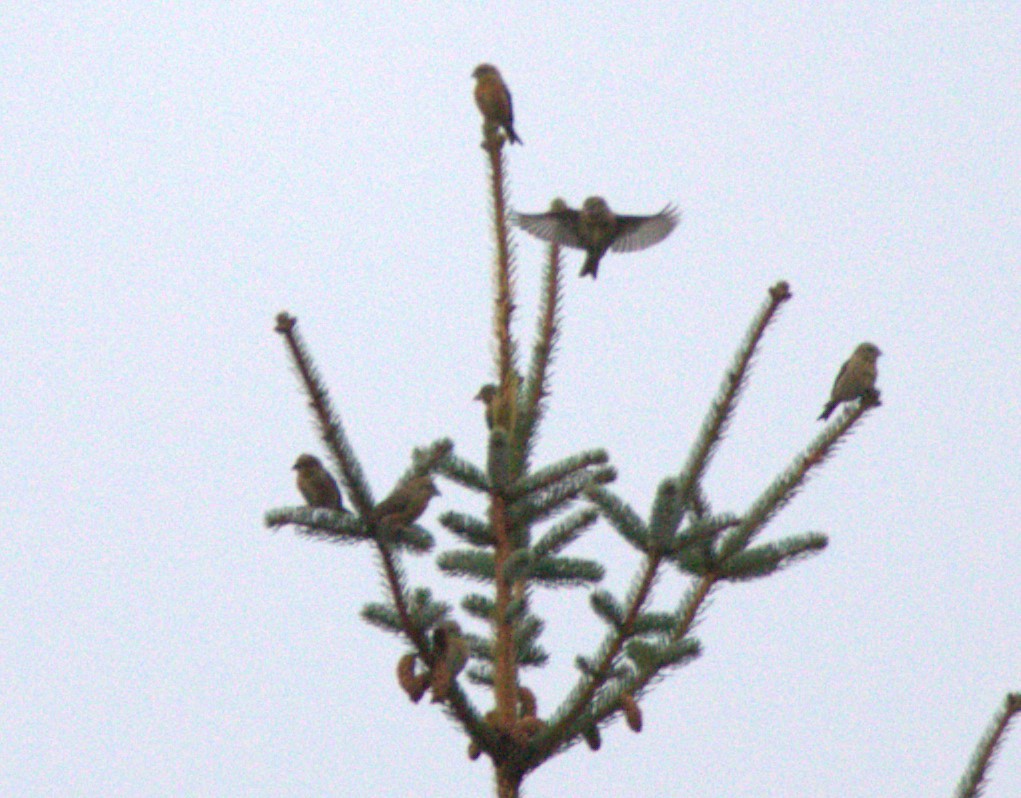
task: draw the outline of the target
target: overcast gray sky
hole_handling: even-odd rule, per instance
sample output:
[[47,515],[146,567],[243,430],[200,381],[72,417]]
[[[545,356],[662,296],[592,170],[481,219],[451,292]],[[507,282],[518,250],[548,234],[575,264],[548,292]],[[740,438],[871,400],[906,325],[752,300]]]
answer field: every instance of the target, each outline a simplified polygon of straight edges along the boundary
[[[707,480],[716,509],[740,512],[811,437],[837,368],[861,339],[879,343],[882,405],[769,530],[767,537],[821,530],[832,538],[825,553],[771,579],[721,590],[697,631],[706,653],[650,695],[641,736],[614,725],[596,755],[578,746],[527,782],[532,796],[948,796],[1004,692],[1021,688],[1021,276],[1021,9],[1016,3],[660,4],[385,3],[357,12],[354,4],[146,3],[14,4],[0,15],[0,341],[3,536],[0,543],[0,794],[24,796],[457,796],[489,794],[489,766],[465,760],[465,741],[435,707],[410,705],[393,680],[401,646],[358,620],[359,607],[381,594],[370,553],[267,532],[264,510],[298,502],[289,468],[299,451],[320,451],[272,321],[283,308],[297,315],[378,497],[407,467],[410,448],[450,434],[463,457],[482,459],[486,431],[471,396],[491,374],[489,207],[470,72],[480,60],[498,64],[513,91],[520,146],[508,153],[513,205],[526,211],[602,193],[621,212],[653,212],[673,200],[685,215],[674,235],[648,252],[606,257],[597,283],[576,279],[581,257],[569,253],[564,333],[540,460],[605,445],[621,474],[615,489],[644,512],[661,477],[678,469],[745,328],[773,281],[789,279],[794,296],[766,341],[733,429]],[[539,595],[552,665],[528,679],[547,713],[571,683],[573,654],[590,650],[601,631],[581,591]],[[522,335],[530,338],[544,245],[517,235]],[[603,526],[578,550],[606,558],[611,588],[627,584],[634,560]],[[1015,732],[996,768],[989,798],[1021,795],[1021,734]],[[436,576],[423,562],[412,574],[453,602],[471,586]],[[433,523],[438,511],[465,506],[465,494],[448,485],[425,519],[445,547],[453,541]],[[660,595],[672,604],[683,585],[664,579]]]

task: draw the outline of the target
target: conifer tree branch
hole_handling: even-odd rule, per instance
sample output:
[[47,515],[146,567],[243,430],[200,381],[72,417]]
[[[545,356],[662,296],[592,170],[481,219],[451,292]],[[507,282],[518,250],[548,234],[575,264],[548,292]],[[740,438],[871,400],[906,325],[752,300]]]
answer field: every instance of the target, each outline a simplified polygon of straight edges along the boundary
[[550,394],[549,383],[549,372],[560,335],[560,319],[563,290],[563,272],[559,244],[550,245],[546,268],[544,272],[543,291],[537,332],[525,389],[524,410],[519,418],[517,436],[520,443],[520,471],[525,472],[535,443],[535,432],[545,412],[546,401]]
[[632,633],[637,616],[648,599],[661,563],[661,556],[654,552],[647,556],[638,580],[628,603],[626,614],[619,627],[609,634],[601,657],[590,673],[584,674],[564,705],[551,717],[549,726],[535,740],[528,759],[528,766],[531,771],[571,742],[568,735],[587,710],[593,698],[604,686],[613,673],[613,666],[625,643]]
[[768,298],[754,319],[713,403],[678,480],[680,495],[685,502],[691,492],[699,485],[714,452],[722,440],[736,405],[738,397],[746,382],[749,369],[762,336],[782,305],[792,297],[788,284],[782,280],[770,288]]
[[291,524],[295,525],[299,534],[315,539],[338,543],[354,543],[372,539],[371,533],[350,514],[337,512],[329,509],[303,506],[268,511],[265,516],[265,522],[268,527],[278,528]]
[[[394,606],[400,619],[403,633],[413,645],[419,658],[430,667],[434,664],[433,652],[424,630],[414,623],[408,608],[408,597],[404,580],[403,569],[393,553],[386,544],[377,540],[375,544],[387,588]],[[481,750],[491,753],[497,751],[498,741],[492,729],[485,723],[466,696],[455,684],[448,695],[450,711]]]
[[[397,552],[385,539],[377,535],[375,542],[386,585],[400,621],[404,634],[413,645],[419,658],[431,668],[435,663],[434,652],[426,634],[428,630],[418,625],[409,609],[409,598],[402,568]],[[463,692],[454,685],[448,695],[450,712],[458,720],[474,742],[484,751],[491,752],[496,751],[497,741],[492,729],[482,720]],[[413,464],[405,475],[405,479],[412,476],[442,469],[449,461],[453,446],[449,439],[442,439],[431,445],[414,449],[412,457]]]
[[600,513],[625,540],[643,554],[647,553],[650,547],[649,531],[645,523],[637,513],[626,503],[606,488],[592,486],[585,491],[587,498],[598,507]]
[[534,490],[532,497],[514,502],[512,512],[515,522],[532,525],[556,514],[581,495],[589,491],[591,487],[606,484],[616,478],[616,470],[608,466],[590,468],[585,471],[570,474],[548,487]]
[[405,634],[415,647],[424,661],[429,662],[431,658],[429,645],[425,635],[425,630],[421,629],[413,622],[408,609],[408,603],[403,571],[393,551],[384,543],[378,540],[375,543],[386,586],[390,594],[392,603],[398,614]]
[[439,521],[443,526],[463,540],[476,547],[489,548],[493,546],[495,542],[487,522],[480,518],[453,511],[449,511],[440,516]]
[[756,579],[772,574],[797,560],[820,551],[828,545],[828,537],[818,533],[810,533],[760,545],[746,547],[716,566],[716,572],[720,577],[729,581],[738,581]]
[[533,554],[538,558],[556,554],[579,538],[585,532],[595,524],[599,517],[597,512],[589,508],[573,513],[550,527],[532,547]]
[[474,465],[458,457],[452,455],[445,458],[437,467],[435,471],[468,489],[478,493],[488,493],[490,487],[486,473]]
[[1021,693],[1011,693],[1006,696],[1003,706],[980,741],[960,782],[955,793],[955,798],[978,798],[982,793],[986,781],[987,773],[999,749],[1006,737],[1006,732],[1015,715],[1021,713]]
[[498,723],[501,730],[510,733],[516,718],[517,696],[517,659],[515,655],[513,621],[508,610],[513,597],[512,583],[508,580],[505,569],[512,552],[505,501],[501,497],[493,495],[491,499],[491,525],[496,540],[495,561],[496,598],[494,616],[495,657],[494,668],[494,693]]
[[275,329],[284,339],[294,366],[300,377],[321,436],[338,468],[352,500],[360,515],[365,516],[370,512],[374,504],[372,494],[360,464],[348,439],[339,416],[332,407],[327,389],[318,372],[297,329],[297,319],[286,312],[277,314]]
[[[517,380],[516,346],[512,334],[512,320],[515,309],[514,298],[515,285],[510,245],[503,153],[504,140],[492,126],[484,128],[483,147],[489,158],[494,235],[496,240],[494,331],[497,341],[497,372],[499,376],[499,400],[504,406],[510,397],[515,407],[501,407],[512,418],[516,416],[518,397],[510,389]],[[513,598],[512,586],[503,571],[513,550],[506,504],[499,491],[504,485],[496,484],[490,494],[490,527],[494,538],[495,596],[493,627],[495,645],[494,678],[495,720],[500,734],[509,735],[516,719],[517,695],[517,659],[514,648],[513,619],[509,617],[509,606]],[[494,434],[491,438],[490,459],[493,460],[493,441],[500,437]],[[507,475],[495,474],[505,478],[492,481],[502,483]],[[501,770],[498,762],[497,769],[499,783]]]
[[505,178],[505,164],[502,151],[504,141],[497,135],[487,135],[482,146],[489,158],[494,231],[496,249],[494,327],[498,350],[497,361],[500,388],[506,388],[512,370],[516,369],[517,351],[511,332],[513,316],[516,308],[514,300],[515,283],[513,262],[510,245]]
[[496,560],[495,555],[485,551],[458,549],[443,551],[436,559],[438,567],[446,573],[485,583],[495,584],[496,574]]
[[521,781],[523,774],[520,773],[518,768],[513,767],[509,762],[500,763],[496,768],[497,792],[498,798],[519,798],[519,790]]
[[715,575],[708,575],[699,579],[690,589],[683,600],[679,612],[680,618],[676,628],[671,637],[676,641],[682,640],[693,628],[708,598],[718,579]]
[[[541,489],[557,488],[557,483],[567,482],[567,478],[593,466],[605,465],[610,460],[604,448],[586,451],[570,456],[550,465],[531,472],[511,485],[506,492],[507,498],[513,500]],[[587,480],[594,471],[589,471],[582,476]]]
[[[692,629],[705,605],[712,590],[718,580],[717,576],[709,575],[701,578],[691,586],[685,597],[679,610],[680,618],[668,638],[677,643],[682,642]],[[660,676],[660,667],[646,671],[640,671],[622,688],[637,698]],[[594,715],[595,722],[600,724],[621,710],[617,701],[608,701],[602,709]],[[697,647],[693,652],[697,656]]]
[[[624,703],[620,699],[625,693],[633,701],[638,698],[657,680],[662,677],[663,667],[669,667],[670,663],[645,670],[632,670],[614,685],[603,685],[614,689],[602,689],[593,696],[588,714],[584,718],[587,723],[596,726],[605,724],[624,711]],[[680,610],[680,618],[668,637],[677,644],[682,644],[695,623],[718,579],[714,576],[707,576],[698,580],[688,592]],[[692,640],[684,647],[682,661],[698,655],[700,647]],[[565,740],[566,745],[573,744],[576,740]]]
[[[361,467],[348,440],[339,416],[332,407],[327,390],[297,330],[297,319],[286,312],[281,312],[276,319],[275,331],[282,335],[306,393],[320,434],[336,464],[359,516],[370,519],[374,504],[372,494]],[[405,636],[413,645],[423,662],[431,664],[434,657],[425,631],[414,622],[408,607],[408,597],[402,569],[394,551],[376,536],[374,542],[385,583]],[[491,729],[485,724],[460,690],[452,690],[450,696],[451,711],[482,750],[495,751],[496,742]],[[416,452],[421,460],[430,466],[442,461],[450,452],[450,441],[442,441],[423,452]],[[328,531],[320,526],[319,531]]]
[[840,443],[850,435],[857,422],[871,409],[879,404],[879,394],[875,393],[862,399],[842,414],[835,422],[824,429],[802,454],[798,455],[788,467],[763,493],[744,514],[740,523],[722,539],[719,549],[720,558],[726,558],[742,550],[769,522],[778,512],[792,500],[805,484],[811,471],[818,467],[834,454]]

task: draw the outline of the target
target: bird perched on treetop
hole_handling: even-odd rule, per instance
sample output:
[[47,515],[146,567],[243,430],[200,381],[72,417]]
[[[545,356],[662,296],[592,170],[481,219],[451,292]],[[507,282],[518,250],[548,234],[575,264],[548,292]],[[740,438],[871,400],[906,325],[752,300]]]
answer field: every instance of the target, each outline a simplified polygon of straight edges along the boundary
[[880,349],[872,343],[865,342],[858,345],[850,357],[842,366],[834,382],[830,399],[826,404],[818,420],[826,420],[840,403],[859,398],[873,390],[877,377],[877,359],[882,354]]
[[491,383],[487,383],[481,387],[474,400],[483,402],[485,407],[485,417],[487,428],[492,429],[494,425],[494,404],[498,391],[497,386]]
[[585,200],[580,211],[572,209],[560,200],[554,200],[548,212],[535,214],[514,213],[512,218],[515,224],[535,237],[571,248],[584,249],[587,254],[580,276],[590,275],[596,279],[600,261],[607,251],[627,252],[645,249],[665,239],[677,225],[680,215],[670,204],[657,214],[649,216],[619,215],[614,213],[602,197],[594,196]]
[[424,512],[432,497],[440,493],[430,476],[426,474],[414,477],[396,487],[389,496],[382,500],[372,511],[372,517],[384,530],[391,531],[403,528],[417,520]]
[[326,508],[343,512],[347,512],[343,506],[342,497],[335,480],[322,465],[318,458],[310,454],[300,454],[292,468],[297,471],[296,485],[309,506]]
[[433,651],[435,659],[431,675],[431,683],[433,694],[433,703],[441,702],[447,698],[452,681],[464,668],[469,656],[469,646],[462,634],[459,624],[455,621],[448,620],[439,624],[433,632]]
[[477,66],[471,75],[477,80],[474,90],[475,101],[487,125],[503,128],[510,142],[524,144],[513,129],[513,111],[511,94],[496,67],[486,62]]

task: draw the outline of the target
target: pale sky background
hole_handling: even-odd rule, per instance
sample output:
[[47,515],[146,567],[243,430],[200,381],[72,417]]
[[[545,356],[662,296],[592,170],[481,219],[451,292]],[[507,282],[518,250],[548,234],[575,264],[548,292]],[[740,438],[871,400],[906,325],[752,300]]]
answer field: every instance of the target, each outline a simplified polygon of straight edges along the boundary
[[[470,72],[481,60],[498,64],[513,91],[521,146],[508,152],[513,207],[529,211],[599,193],[621,212],[653,212],[673,200],[685,215],[676,233],[649,252],[606,257],[597,283],[577,279],[581,255],[569,254],[564,334],[539,462],[604,445],[621,474],[615,488],[644,513],[661,477],[677,471],[746,327],[774,281],[787,278],[794,293],[762,350],[736,421],[706,483],[717,509],[740,512],[822,427],[816,420],[839,365],[861,339],[879,343],[882,405],[769,529],[765,539],[814,530],[831,535],[829,550],[773,578],[720,590],[698,631],[705,655],[655,690],[644,704],[645,732],[610,727],[598,754],[577,746],[526,782],[529,796],[949,796],[1005,691],[1021,689],[1021,113],[1021,7],[1016,3],[660,4],[386,3],[358,12],[355,4],[148,3],[12,4],[0,16],[0,447],[0,568],[0,794],[12,796],[488,796],[491,768],[465,759],[466,741],[434,706],[409,704],[392,675],[402,646],[358,620],[360,606],[382,595],[369,549],[320,544],[263,528],[266,509],[299,503],[290,466],[300,451],[322,453],[272,321],[280,309],[297,315],[378,497],[408,466],[410,448],[449,434],[463,456],[481,462],[486,432],[473,393],[491,376],[489,204]],[[525,677],[548,713],[572,683],[574,654],[589,651],[602,632],[582,590],[539,594],[552,664]],[[530,342],[544,245],[518,234],[521,335]],[[606,559],[611,589],[627,585],[635,561],[604,524],[577,551]],[[1021,732],[1016,729],[994,771],[989,798],[1021,795]],[[412,574],[453,602],[475,585],[439,577],[423,562]],[[453,543],[434,518],[466,500],[449,482],[425,519],[445,548]],[[663,579],[659,596],[674,604],[682,583]]]

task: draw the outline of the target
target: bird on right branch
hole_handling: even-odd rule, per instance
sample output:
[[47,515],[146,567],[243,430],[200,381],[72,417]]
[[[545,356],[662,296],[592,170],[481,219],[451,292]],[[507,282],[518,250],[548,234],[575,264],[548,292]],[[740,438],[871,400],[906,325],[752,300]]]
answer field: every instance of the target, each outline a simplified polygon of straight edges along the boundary
[[679,223],[680,213],[670,204],[657,214],[644,216],[614,214],[603,197],[593,196],[585,200],[580,210],[572,209],[559,199],[553,201],[549,211],[534,214],[514,213],[512,219],[516,225],[537,238],[568,247],[585,250],[587,254],[580,276],[590,275],[596,280],[600,261],[607,251],[628,252],[645,249],[665,239]]
[[372,512],[373,519],[386,533],[392,533],[413,523],[423,514],[433,496],[439,495],[439,491],[429,474],[414,477],[396,487],[392,493],[375,506]]
[[851,356],[842,366],[835,380],[829,400],[824,407],[818,420],[826,420],[839,404],[859,398],[871,392],[874,388],[877,377],[877,361],[882,352],[874,343],[864,342],[857,346]]

